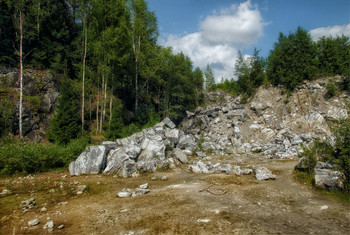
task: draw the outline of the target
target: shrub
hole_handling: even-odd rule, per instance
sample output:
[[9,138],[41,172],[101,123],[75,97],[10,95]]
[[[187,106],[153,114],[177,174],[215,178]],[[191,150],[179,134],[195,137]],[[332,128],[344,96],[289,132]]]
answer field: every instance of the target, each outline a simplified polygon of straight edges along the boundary
[[325,98],[329,99],[336,95],[337,88],[335,84],[333,83],[329,83],[326,85],[326,89],[327,91],[325,95]]

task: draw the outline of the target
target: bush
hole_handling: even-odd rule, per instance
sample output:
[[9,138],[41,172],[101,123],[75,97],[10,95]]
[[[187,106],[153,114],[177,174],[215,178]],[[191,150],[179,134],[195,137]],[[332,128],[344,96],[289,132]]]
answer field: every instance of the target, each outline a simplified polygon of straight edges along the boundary
[[305,158],[305,164],[307,167],[307,171],[309,174],[313,174],[314,167],[316,166],[317,161],[327,162],[333,165],[336,170],[341,171],[345,175],[346,179],[344,183],[345,189],[349,191],[350,189],[350,118],[342,121],[336,126],[332,128],[335,136],[335,143],[333,144],[329,143],[332,141],[324,141],[316,140],[313,145],[308,148],[304,148],[304,152],[300,156]]
[[335,96],[336,95],[337,87],[334,83],[329,83],[326,85],[326,89],[327,91],[325,95],[325,98],[329,99]]
[[66,147],[52,144],[31,144],[21,140],[12,139],[6,138],[0,147],[0,175],[11,175],[15,173],[26,173],[44,172],[51,169],[65,167],[81,153],[89,143],[89,139],[84,136],[79,139],[72,140]]

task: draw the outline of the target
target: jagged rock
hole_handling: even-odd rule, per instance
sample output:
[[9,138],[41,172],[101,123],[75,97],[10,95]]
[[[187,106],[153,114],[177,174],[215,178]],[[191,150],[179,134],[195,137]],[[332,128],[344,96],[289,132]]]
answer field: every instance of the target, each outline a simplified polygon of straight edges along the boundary
[[32,219],[34,220],[30,220],[28,223],[28,226],[35,226],[39,224],[41,222],[37,219]]
[[102,172],[102,171],[105,167],[107,160],[107,155],[109,150],[106,146],[102,145],[98,146],[90,146],[82,153],[80,155],[74,162],[70,163],[69,168],[70,173],[73,177],[75,175],[90,174],[98,174]]
[[61,230],[65,228],[66,227],[62,224],[58,226],[58,229]]
[[254,169],[255,176],[258,181],[266,180],[271,179],[275,179],[276,177],[276,176],[272,174],[272,172],[265,167],[258,167]]
[[348,118],[348,113],[346,109],[344,107],[344,109],[337,107],[332,107],[332,108],[328,110],[326,117],[328,120],[332,120],[332,121],[336,120],[337,121]]
[[148,189],[149,185],[150,184],[146,183],[141,185],[138,187],[141,189]]
[[103,172],[103,174],[114,174],[118,173],[124,162],[130,160],[130,159],[129,155],[127,155],[124,148],[118,148],[110,151],[107,157],[107,165]]
[[87,186],[85,185],[80,185],[76,187],[77,194],[81,194],[86,190]]
[[217,169],[218,172],[225,172],[226,174],[230,174],[232,171],[232,166],[229,164],[223,164],[217,167]]
[[120,172],[119,170],[119,175],[124,178],[126,178],[130,176],[137,171],[136,165],[135,161],[131,160],[126,160],[128,161],[124,161],[122,165]]
[[244,121],[245,119],[246,113],[245,109],[235,109],[237,110],[232,110],[230,111],[226,114],[228,119],[233,120]]
[[181,162],[179,163],[188,163],[187,155],[180,149],[176,148],[171,154],[171,158],[172,157],[177,160]]
[[43,227],[43,229],[53,229],[54,227],[54,222],[51,220],[47,222]]
[[176,125],[172,122],[170,118],[166,117],[167,118],[163,119],[163,121],[168,127],[172,129],[176,127]]
[[316,186],[325,189],[333,191],[337,189],[344,189],[344,182],[345,178],[344,174],[338,171],[331,170],[332,166],[326,163],[320,162],[318,162],[314,170],[315,172],[315,182]]
[[177,146],[177,148],[183,149],[181,150],[187,149],[192,151],[197,148],[197,146],[194,138],[193,135],[185,135],[181,137],[180,136],[179,142]]
[[35,198],[31,198],[27,199],[21,202],[19,208],[21,208],[23,210],[27,210],[32,208],[36,205]]
[[125,188],[120,192],[118,193],[118,197],[121,198],[130,197],[132,194],[132,190],[128,189],[129,188]]
[[173,146],[177,144],[179,140],[180,132],[178,129],[166,129],[165,132],[165,136],[169,142],[171,146]]
[[140,196],[144,195],[150,192],[150,191],[151,190],[147,189],[138,188],[133,191],[132,192],[131,196],[133,197]]

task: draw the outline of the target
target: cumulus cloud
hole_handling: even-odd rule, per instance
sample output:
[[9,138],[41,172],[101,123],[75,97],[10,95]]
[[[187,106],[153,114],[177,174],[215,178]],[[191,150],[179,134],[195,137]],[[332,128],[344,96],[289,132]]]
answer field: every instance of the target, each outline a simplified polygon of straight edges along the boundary
[[234,4],[230,7],[226,9],[222,9],[218,14],[214,13],[203,20],[200,24],[200,28],[199,32],[188,34],[182,36],[170,35],[162,44],[165,46],[171,46],[176,54],[181,51],[186,55],[189,56],[193,62],[195,67],[205,68],[208,63],[210,64],[214,74],[216,82],[220,81],[222,77],[229,79],[233,76],[234,65],[238,54],[237,46],[249,46],[256,42],[261,35],[262,37],[264,23],[258,9],[254,8],[249,0],[239,5]]
[[342,36],[342,35],[350,37],[350,24],[346,24],[348,25],[333,25],[335,26],[322,27],[310,30],[310,32],[309,32],[313,40],[316,41],[320,38],[324,36],[327,37],[331,36],[333,37]]
[[213,44],[220,44],[224,43],[229,44],[243,45],[248,46],[255,42],[261,36],[263,32],[263,22],[260,13],[257,9],[253,9],[250,0],[241,4],[237,8],[237,5],[232,5],[230,8],[221,10],[220,14],[216,15],[208,16],[201,24],[201,30],[203,34],[204,39]]

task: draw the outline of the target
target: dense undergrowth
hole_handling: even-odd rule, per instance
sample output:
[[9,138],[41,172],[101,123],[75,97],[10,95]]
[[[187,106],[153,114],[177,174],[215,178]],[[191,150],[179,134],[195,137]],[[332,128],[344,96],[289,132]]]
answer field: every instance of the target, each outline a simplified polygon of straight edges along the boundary
[[344,192],[328,192],[324,190],[318,189],[324,193],[329,194],[344,201],[350,202],[350,117],[345,120],[332,124],[333,134],[334,138],[329,138],[325,140],[316,140],[312,145],[308,147],[304,147],[304,152],[300,154],[305,160],[304,162],[307,170],[301,171],[295,170],[295,175],[298,180],[304,183],[315,186],[315,176],[314,169],[318,161],[329,163],[335,168],[333,169],[343,173],[345,177],[344,186]]
[[2,138],[0,145],[0,175],[24,174],[49,171],[49,170],[57,168],[65,167],[81,153],[89,143],[89,139],[85,137],[73,140],[66,145],[60,145],[48,143],[42,144],[44,143],[35,144],[24,141],[11,136]]

